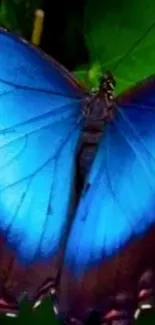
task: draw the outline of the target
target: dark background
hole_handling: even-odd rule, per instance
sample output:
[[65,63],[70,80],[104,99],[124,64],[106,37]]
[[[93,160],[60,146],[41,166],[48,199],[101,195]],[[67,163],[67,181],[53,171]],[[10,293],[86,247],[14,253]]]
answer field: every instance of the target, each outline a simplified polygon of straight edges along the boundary
[[56,0],[52,9],[52,1],[48,0],[44,0],[42,7],[46,14],[45,17],[44,28],[43,35],[41,43],[41,47],[47,52],[57,59],[60,62],[71,70],[74,70],[77,66],[88,62],[88,50],[86,46],[84,32],[84,15],[86,0],[79,0],[75,1],[65,0]]

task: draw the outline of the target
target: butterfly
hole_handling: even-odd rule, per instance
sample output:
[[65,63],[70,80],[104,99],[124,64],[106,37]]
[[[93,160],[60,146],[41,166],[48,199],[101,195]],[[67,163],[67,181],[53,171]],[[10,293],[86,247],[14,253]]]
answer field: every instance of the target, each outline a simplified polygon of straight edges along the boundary
[[124,321],[132,320],[136,309],[147,304],[153,304],[155,240],[155,205],[154,201],[155,191],[155,81],[154,76],[143,81],[133,88],[114,99],[115,80],[110,72],[101,79],[99,90],[91,93],[86,89],[62,66],[26,42],[5,29],[0,28],[0,203],[0,288],[1,298],[0,303],[1,311],[12,310],[17,313],[19,303],[25,292],[36,308],[42,298],[49,293],[53,295],[56,309],[59,315],[65,322],[82,324],[93,318],[96,312],[100,323],[112,324],[113,320]]

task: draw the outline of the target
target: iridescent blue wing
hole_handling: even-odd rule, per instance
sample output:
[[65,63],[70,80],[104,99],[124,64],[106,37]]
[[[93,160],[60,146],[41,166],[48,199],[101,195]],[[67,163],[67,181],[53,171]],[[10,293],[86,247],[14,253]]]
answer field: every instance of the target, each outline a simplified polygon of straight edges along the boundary
[[119,99],[119,102],[114,120],[106,125],[103,137],[98,149],[96,157],[86,183],[77,211],[68,241],[67,246],[62,280],[61,284],[63,288],[60,303],[63,312],[70,311],[72,317],[82,315],[97,303],[102,307],[102,313],[107,308],[112,308],[113,298],[111,305],[107,307],[110,296],[114,298],[121,290],[130,289],[134,290],[143,271],[149,267],[155,268],[154,264],[155,250],[155,139],[155,80],[154,78],[130,92],[131,93]]
[[[85,93],[69,73],[54,61],[44,56],[41,52],[27,44],[24,40],[19,39],[1,28],[0,33],[0,147],[0,224],[1,244],[0,257],[1,261],[7,258],[3,243],[10,248],[16,259],[16,264],[30,264],[56,256],[60,247],[60,241],[65,234],[72,194],[72,188],[74,181],[75,155],[83,122],[81,117]],[[16,272],[16,277],[19,281],[19,272]],[[7,263],[3,262],[5,271]],[[30,280],[30,275],[27,270],[27,276]]]

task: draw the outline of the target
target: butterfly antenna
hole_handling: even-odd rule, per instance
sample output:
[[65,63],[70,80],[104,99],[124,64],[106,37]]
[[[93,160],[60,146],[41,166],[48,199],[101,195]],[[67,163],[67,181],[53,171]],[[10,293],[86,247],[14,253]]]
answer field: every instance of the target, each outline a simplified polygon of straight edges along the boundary
[[116,64],[113,69],[113,72],[115,72],[118,67],[119,67],[123,60],[124,61],[133,51],[134,50],[135,50],[140,43],[142,43],[145,38],[155,26],[155,21],[145,32],[141,37],[137,40],[136,41],[132,46],[125,54]]

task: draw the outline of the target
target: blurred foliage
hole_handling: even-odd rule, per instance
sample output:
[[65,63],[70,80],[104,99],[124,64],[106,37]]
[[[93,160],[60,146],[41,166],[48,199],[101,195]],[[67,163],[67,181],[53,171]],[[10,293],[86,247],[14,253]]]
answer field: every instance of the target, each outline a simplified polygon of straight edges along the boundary
[[0,24],[1,24],[13,31],[15,31],[21,35],[28,39],[30,39],[32,32],[33,25],[34,15],[35,10],[40,7],[41,1],[42,0],[1,0],[0,7]]

